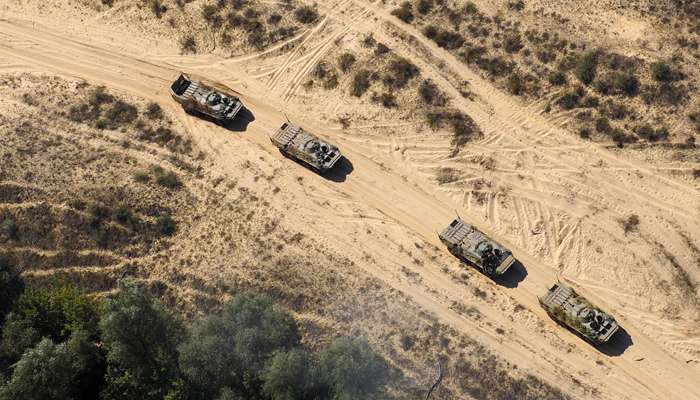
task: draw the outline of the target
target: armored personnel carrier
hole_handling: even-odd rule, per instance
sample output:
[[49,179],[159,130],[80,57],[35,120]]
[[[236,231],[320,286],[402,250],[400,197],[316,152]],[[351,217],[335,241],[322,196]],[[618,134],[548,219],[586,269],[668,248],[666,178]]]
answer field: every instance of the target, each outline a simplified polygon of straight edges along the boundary
[[174,100],[181,104],[184,110],[191,114],[201,114],[210,117],[217,123],[224,124],[232,120],[242,108],[242,104],[238,97],[230,93],[225,89],[216,85],[194,80],[184,73],[171,85],[171,94]]
[[318,173],[322,173],[333,167],[341,157],[341,154],[337,147],[328,143],[323,141],[314,135],[306,131],[302,128],[289,122],[285,122],[281,126],[271,138],[272,143],[278,147],[281,153],[302,163]]
[[439,234],[440,239],[447,247],[451,253],[461,259],[468,261],[484,271],[486,275],[493,277],[504,274],[514,263],[515,259],[510,251],[494,241],[490,239],[484,234],[474,227],[466,223],[458,217],[452,223]]
[[561,283],[557,283],[549,289],[548,293],[543,297],[539,299],[540,304],[553,319],[570,328],[579,334],[585,339],[594,344],[601,344],[607,342],[618,330],[619,326],[613,317],[597,308],[585,299],[579,295],[571,288]]

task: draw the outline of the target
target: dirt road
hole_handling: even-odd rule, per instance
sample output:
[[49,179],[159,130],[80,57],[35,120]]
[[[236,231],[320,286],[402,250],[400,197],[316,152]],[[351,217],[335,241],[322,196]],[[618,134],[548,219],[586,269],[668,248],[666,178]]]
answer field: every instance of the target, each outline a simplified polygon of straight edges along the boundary
[[[463,168],[463,161],[486,155],[499,158],[498,168],[486,173],[508,190],[488,195],[486,204],[480,204],[460,186],[438,190],[424,172],[440,165],[450,146],[431,143],[427,138],[379,139],[368,134],[328,130],[320,120],[289,103],[303,77],[335,39],[373,15],[385,16],[380,9],[364,7],[341,18],[340,29],[331,29],[317,35],[313,30],[299,40],[309,40],[306,50],[296,50],[279,57],[281,66],[253,75],[245,73],[258,58],[223,60],[211,56],[147,55],[147,51],[115,49],[113,44],[70,34],[11,15],[0,20],[0,71],[44,71],[83,79],[151,99],[175,112],[194,139],[221,172],[232,172],[226,161],[235,158],[240,141],[285,163],[267,137],[284,119],[283,110],[294,120],[338,143],[352,165],[337,179],[325,180],[305,170],[288,171],[283,189],[308,207],[308,215],[299,215],[299,223],[306,223],[312,214],[324,222],[308,227],[310,233],[332,246],[361,260],[366,252],[378,259],[386,252],[381,243],[365,240],[347,247],[348,238],[358,229],[337,211],[341,208],[377,216],[376,230],[410,241],[422,241],[441,247],[434,233],[458,213],[511,248],[524,266],[524,280],[503,287],[486,282],[503,301],[521,304],[542,321],[512,321],[497,304],[481,304],[477,307],[487,320],[510,328],[506,337],[495,332],[494,326],[475,323],[454,309],[453,303],[468,301],[463,287],[437,268],[429,265],[416,270],[424,281],[418,286],[397,277],[400,264],[385,260],[360,264],[364,269],[407,295],[445,323],[483,343],[510,362],[566,389],[575,385],[562,370],[584,377],[603,399],[700,399],[700,373],[697,366],[672,354],[651,329],[637,329],[635,324],[651,315],[646,308],[656,294],[649,289],[649,299],[641,299],[636,288],[616,285],[637,284],[639,271],[626,267],[612,270],[634,258],[656,260],[656,254],[648,246],[657,243],[677,255],[685,250],[674,248],[679,231],[697,238],[700,204],[697,188],[670,178],[650,166],[571,137],[535,109],[522,107],[489,85],[448,54],[421,39],[420,43],[470,83],[477,101],[460,100],[459,106],[474,118],[485,133],[484,138],[466,148],[449,162]],[[632,339],[609,358],[553,324],[538,307],[536,297],[561,275],[581,286],[588,297],[614,312]],[[231,132],[185,115],[168,97],[167,86],[182,68],[234,86],[255,118],[239,132]],[[630,246],[617,221],[634,211],[644,220],[644,235]],[[427,63],[420,66],[438,81],[447,82],[441,71]],[[625,250],[604,249],[600,254],[589,256],[599,240]],[[295,185],[292,174],[300,174],[308,186]],[[448,254],[439,255],[438,263],[453,263]],[[473,179],[481,172],[473,170],[465,179]],[[337,204],[333,207],[322,206],[324,201]],[[396,25],[411,35],[410,28]]]

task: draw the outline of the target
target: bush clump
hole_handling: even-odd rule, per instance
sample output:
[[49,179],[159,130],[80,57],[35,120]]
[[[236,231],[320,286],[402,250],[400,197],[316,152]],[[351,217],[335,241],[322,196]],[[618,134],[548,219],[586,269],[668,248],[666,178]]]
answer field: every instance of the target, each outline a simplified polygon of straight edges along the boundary
[[343,53],[339,58],[338,64],[342,72],[348,72],[356,61],[356,57],[351,53]]
[[418,89],[419,94],[424,103],[428,105],[440,107],[447,105],[447,96],[429,79],[425,79],[420,85]]
[[465,42],[464,37],[459,33],[440,28],[433,25],[428,25],[423,30],[424,35],[435,42],[440,47],[450,50],[460,48]]
[[351,85],[351,93],[353,96],[360,97],[368,90],[371,85],[371,74],[368,70],[362,69],[364,70],[357,71],[353,77]]
[[391,11],[391,15],[392,15],[406,23],[410,23],[413,21],[414,17],[412,10],[412,6],[410,2],[404,1],[398,7]]
[[389,63],[387,72],[382,79],[383,84],[387,87],[395,89],[401,89],[407,85],[409,81],[418,75],[420,71],[417,67],[405,58],[401,57],[393,60]]
[[659,82],[668,82],[674,80],[674,72],[672,68],[668,63],[661,61],[655,62],[650,65],[650,69],[651,75],[653,79]]
[[294,15],[296,20],[304,24],[309,24],[315,22],[318,18],[318,13],[315,8],[307,5],[302,5],[295,10]]
[[613,75],[613,86],[616,91],[630,96],[634,95],[638,92],[640,83],[638,78],[633,74],[629,72],[618,72]]
[[175,172],[171,171],[167,171],[159,166],[155,166],[151,169],[157,184],[170,189],[174,190],[178,189],[182,187],[182,182],[179,177]]
[[576,61],[574,68],[574,73],[577,78],[583,83],[587,85],[591,84],[595,78],[596,74],[597,62],[597,54],[594,52],[589,52],[580,56]]
[[458,147],[466,143],[471,139],[474,134],[479,132],[479,130],[472,118],[460,111],[448,109],[449,110],[433,110],[426,113],[426,120],[431,129],[436,130],[448,125],[454,134],[452,144]]
[[551,84],[556,86],[560,86],[564,85],[567,81],[566,75],[564,72],[557,70],[558,71],[553,71],[549,73],[548,79]]
[[669,135],[668,129],[666,127],[662,127],[655,129],[649,124],[642,124],[634,127],[634,132],[641,137],[651,142],[655,142],[668,139]]

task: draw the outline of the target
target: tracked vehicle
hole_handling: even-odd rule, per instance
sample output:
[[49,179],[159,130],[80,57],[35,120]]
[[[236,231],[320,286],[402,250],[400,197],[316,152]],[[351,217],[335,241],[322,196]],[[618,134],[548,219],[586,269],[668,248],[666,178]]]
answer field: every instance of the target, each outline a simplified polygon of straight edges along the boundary
[[553,319],[571,329],[588,341],[596,345],[602,344],[610,340],[618,330],[619,326],[613,317],[597,308],[581,296],[576,293],[573,289],[561,283],[557,283],[550,288],[547,294],[539,299],[540,304]]
[[479,230],[457,217],[452,223],[439,234],[439,238],[447,247],[450,252],[457,257],[473,264],[477,267],[483,270],[485,274],[491,277],[495,277],[503,274],[514,264],[515,259],[510,251],[489,238]]
[[279,148],[280,152],[287,157],[291,158],[305,165],[318,173],[322,173],[332,168],[341,159],[341,154],[337,147],[322,140],[298,126],[289,122],[285,122],[281,126],[271,137],[272,143]]
[[216,123],[225,124],[234,119],[242,108],[241,100],[229,91],[218,85],[206,83],[192,79],[187,75],[182,73],[176,81],[172,83],[170,91],[174,100],[181,104],[184,110],[191,114],[199,114],[212,118]]

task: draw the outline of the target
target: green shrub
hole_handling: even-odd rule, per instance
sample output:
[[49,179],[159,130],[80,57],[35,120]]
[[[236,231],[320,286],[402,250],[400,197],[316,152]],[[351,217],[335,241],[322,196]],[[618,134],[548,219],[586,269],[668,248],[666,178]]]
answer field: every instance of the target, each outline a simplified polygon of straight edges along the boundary
[[574,73],[577,78],[583,83],[587,85],[593,82],[596,75],[597,59],[597,54],[594,52],[589,52],[580,56],[576,61],[574,69]]
[[588,139],[591,137],[592,133],[589,127],[583,127],[579,129],[579,137],[581,137],[583,139]]
[[351,93],[353,96],[360,97],[364,94],[371,85],[370,77],[371,75],[368,70],[363,69],[356,72],[353,78],[351,86]]
[[165,171],[162,167],[158,166],[154,166],[152,169],[155,178],[155,182],[159,185],[174,190],[178,189],[182,187],[182,182],[176,173],[172,171]]
[[322,379],[331,389],[335,399],[362,399],[367,398],[381,388],[388,376],[388,368],[385,362],[371,348],[366,340],[360,339],[338,338],[328,348],[321,352],[319,362],[319,373],[322,374]]
[[318,19],[318,13],[315,8],[307,5],[302,5],[295,10],[294,15],[297,20],[298,21],[304,24],[308,24],[312,23]]
[[407,85],[410,80],[419,75],[419,69],[407,59],[401,57],[393,60],[389,63],[387,73],[384,75],[382,80],[384,85],[389,88],[396,89],[401,89]]
[[8,257],[0,255],[0,293],[2,294],[0,297],[0,326],[5,318],[5,316],[11,309],[17,298],[21,295],[24,290],[24,284],[20,276],[20,272],[12,261]]
[[635,95],[638,91],[640,83],[637,77],[631,73],[625,72],[618,72],[613,75],[613,85],[616,90],[627,95]]
[[158,232],[163,235],[169,236],[173,235],[176,231],[176,223],[168,212],[164,212],[159,215],[156,220],[156,227]]
[[129,398],[137,398],[147,400],[162,400],[178,374],[177,355],[176,348],[184,337],[184,326],[178,317],[164,308],[160,303],[149,296],[141,285],[129,280],[121,280],[116,293],[108,296],[105,301],[104,315],[99,324],[104,345],[107,351],[107,359],[111,367],[107,376],[107,384],[100,398],[110,399],[123,398],[126,392]]
[[548,77],[549,82],[553,85],[559,86],[564,85],[567,81],[566,75],[564,72],[560,71],[551,71]]
[[279,351],[275,353],[264,372],[263,379],[263,391],[272,399],[303,399],[313,388],[315,378],[313,372],[314,367],[310,356],[306,351],[296,348],[288,351]]
[[150,179],[148,172],[142,171],[138,171],[134,173],[134,180],[138,182],[144,183],[149,181]]
[[447,96],[429,79],[425,79],[420,85],[418,89],[419,94],[424,103],[428,105],[437,106],[445,106],[447,103]]
[[404,1],[400,6],[391,11],[391,15],[392,15],[406,23],[411,23],[414,18],[412,11],[412,6],[410,2]]
[[54,399],[97,398],[101,378],[100,374],[104,368],[102,359],[97,347],[91,343],[86,335],[76,332],[66,343],[55,344],[50,338],[45,338],[32,348],[28,350],[14,366],[11,378],[7,385],[0,388],[0,399]]
[[595,124],[596,131],[600,133],[606,134],[610,132],[612,128],[608,119],[604,117],[600,117],[596,119]]
[[655,62],[650,65],[650,70],[652,78],[657,81],[662,82],[666,82],[674,80],[674,72],[671,66],[665,62],[659,61],[660,62]]
[[155,119],[159,120],[163,118],[163,113],[162,109],[159,104],[154,102],[147,103],[145,115],[150,119]]
[[417,7],[416,7],[418,12],[423,15],[427,14],[432,10],[433,6],[433,1],[431,0],[418,0]]
[[18,232],[18,228],[15,221],[12,217],[8,217],[0,222],[0,237],[4,236],[11,240],[17,239]]
[[[228,387],[244,398],[253,398],[251,394],[261,391],[262,383],[259,377],[264,374],[270,358],[278,352],[285,352],[299,345],[299,335],[297,326],[293,318],[285,311],[275,306],[270,298],[260,295],[240,294],[224,306],[222,315],[212,315],[196,321],[191,329],[189,337],[179,348],[179,362],[183,374],[206,394],[205,398],[215,398],[223,388]],[[279,380],[295,378],[285,374],[284,377],[277,375],[278,380],[271,382],[271,389],[278,388]],[[292,375],[300,371],[286,371]],[[272,374],[285,373],[275,370]],[[289,363],[288,359],[277,363]]]
[[641,124],[634,128],[635,133],[641,137],[651,142],[655,142],[668,139],[669,135],[668,129],[665,127],[654,129],[651,125],[647,124]]
[[516,53],[520,51],[524,47],[522,43],[522,39],[519,33],[512,33],[506,35],[503,42],[503,47],[506,52],[511,53]]
[[197,52],[197,45],[196,40],[193,35],[190,34],[183,37],[180,42],[181,50],[183,54],[192,54]]
[[356,57],[351,53],[343,53],[339,58],[339,65],[340,69],[344,72],[348,72],[356,60]]

